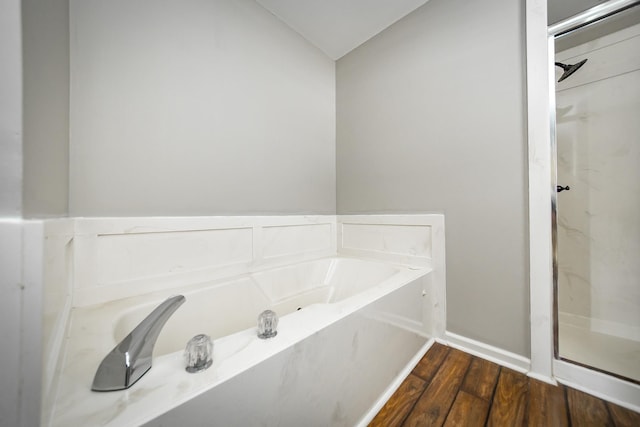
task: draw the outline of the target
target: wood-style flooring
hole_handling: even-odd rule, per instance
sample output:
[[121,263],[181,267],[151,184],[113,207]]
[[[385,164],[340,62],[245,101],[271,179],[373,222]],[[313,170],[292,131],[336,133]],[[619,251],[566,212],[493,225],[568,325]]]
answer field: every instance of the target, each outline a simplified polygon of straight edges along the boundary
[[556,387],[529,377],[525,375],[455,349],[435,343],[373,420],[369,426],[542,426],[546,427],[565,426],[581,427],[588,426],[640,427],[640,414],[594,397],[590,395],[562,385]]

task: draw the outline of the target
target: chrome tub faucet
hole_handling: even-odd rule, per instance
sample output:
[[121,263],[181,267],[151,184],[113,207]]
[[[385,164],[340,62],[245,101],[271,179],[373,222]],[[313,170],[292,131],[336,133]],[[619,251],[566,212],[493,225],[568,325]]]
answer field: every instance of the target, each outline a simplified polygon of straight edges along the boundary
[[184,296],[178,295],[167,299],[155,309],[103,359],[95,375],[92,386],[92,391],[111,391],[127,389],[140,379],[152,367],[152,352],[157,339],[165,323],[174,312],[186,300]]

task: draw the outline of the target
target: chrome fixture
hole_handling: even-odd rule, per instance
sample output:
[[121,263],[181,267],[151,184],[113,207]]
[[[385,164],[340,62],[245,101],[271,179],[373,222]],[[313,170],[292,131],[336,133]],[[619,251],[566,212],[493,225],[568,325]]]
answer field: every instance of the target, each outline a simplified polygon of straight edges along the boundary
[[111,391],[127,389],[140,379],[152,366],[152,354],[155,343],[164,325],[168,319],[185,300],[185,296],[179,295],[167,299],[154,310],[104,358],[97,370],[92,386],[92,391]]
[[277,334],[278,317],[276,313],[270,310],[265,310],[259,315],[258,320],[258,338],[265,339],[275,337]]
[[193,337],[187,344],[184,354],[184,359],[186,367],[186,371],[190,373],[194,373],[203,371],[207,369],[212,365],[213,343],[208,335],[200,334]]
[[575,64],[564,64],[559,62],[555,62],[555,65],[563,69],[565,71],[559,79],[558,82],[560,82],[564,80],[573,74],[587,62],[587,58]]
[[640,0],[610,0],[604,2],[564,20],[548,27],[548,34],[556,39],[572,33],[577,30],[598,22],[606,18],[614,15],[636,6],[640,5]]

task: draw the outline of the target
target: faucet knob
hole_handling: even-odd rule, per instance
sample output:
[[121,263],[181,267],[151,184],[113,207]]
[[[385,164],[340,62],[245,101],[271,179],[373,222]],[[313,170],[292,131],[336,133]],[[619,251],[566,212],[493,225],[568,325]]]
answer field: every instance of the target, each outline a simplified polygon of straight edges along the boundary
[[184,357],[187,372],[192,373],[200,372],[209,368],[212,364],[213,344],[210,337],[204,334],[200,334],[195,336],[188,342],[185,350]]
[[266,339],[271,338],[276,336],[277,334],[278,317],[276,313],[270,310],[265,310],[259,315],[258,320],[258,337],[262,339]]

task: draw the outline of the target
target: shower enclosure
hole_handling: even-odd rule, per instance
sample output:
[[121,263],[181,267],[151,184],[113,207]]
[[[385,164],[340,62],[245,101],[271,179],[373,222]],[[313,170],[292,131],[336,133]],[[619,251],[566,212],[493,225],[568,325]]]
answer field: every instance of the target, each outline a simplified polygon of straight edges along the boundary
[[559,23],[555,41],[556,84],[555,89],[555,162],[556,182],[553,207],[555,242],[556,337],[555,350],[557,358],[604,372],[636,383],[640,382],[640,11],[639,2],[619,2],[620,8],[591,19],[576,20],[573,27]]

